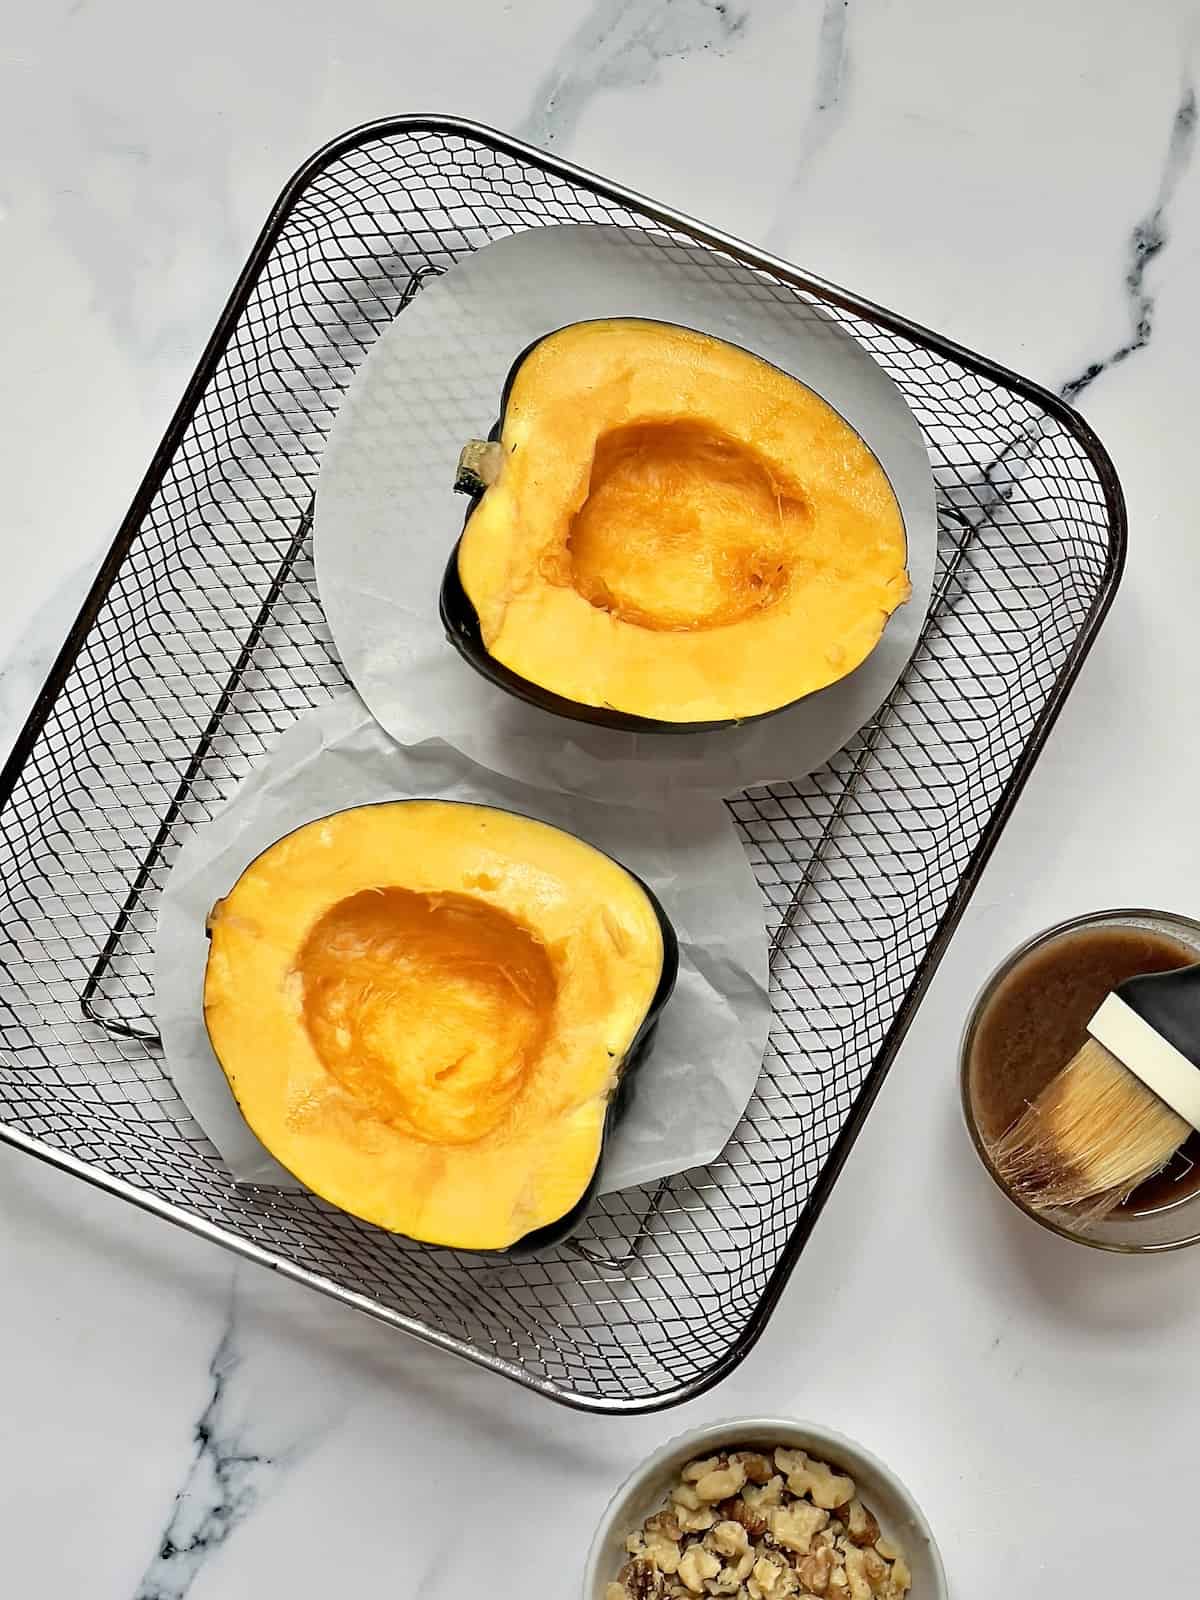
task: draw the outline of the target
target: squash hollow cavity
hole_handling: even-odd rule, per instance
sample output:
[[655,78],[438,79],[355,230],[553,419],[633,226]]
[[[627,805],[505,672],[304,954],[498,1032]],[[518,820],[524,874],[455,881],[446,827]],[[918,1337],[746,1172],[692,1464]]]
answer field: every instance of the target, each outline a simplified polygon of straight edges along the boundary
[[332,905],[311,928],[297,956],[305,1027],[324,1068],[372,1115],[425,1141],[443,1145],[471,1143],[492,1130],[509,1112],[541,1055],[552,1026],[557,987],[554,965],[544,945],[512,915],[473,896],[449,892],[419,893],[399,886],[358,892]]
[[672,419],[637,422],[607,431],[597,439],[585,501],[571,520],[566,542],[572,587],[590,604],[636,626],[659,631],[712,629],[735,622],[772,607],[786,592],[809,512],[798,494],[784,490],[753,451],[703,420]]

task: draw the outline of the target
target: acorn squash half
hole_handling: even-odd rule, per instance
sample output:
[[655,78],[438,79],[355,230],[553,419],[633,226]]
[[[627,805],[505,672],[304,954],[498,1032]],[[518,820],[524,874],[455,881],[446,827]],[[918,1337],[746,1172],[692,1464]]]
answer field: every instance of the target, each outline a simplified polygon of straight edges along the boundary
[[891,613],[909,597],[904,521],[887,477],[869,447],[824,400],[791,376],[745,350],[693,330],[647,320],[608,320],[572,324],[536,342],[518,358],[506,382],[493,442],[472,441],[463,452],[455,487],[474,496],[440,594],[442,618],[453,644],[480,672],[526,701],[578,720],[644,731],[694,731],[728,726],[777,712],[849,674],[874,648]]
[[422,1240],[476,1251],[548,1243],[570,1231],[592,1191],[619,1081],[641,1052],[675,981],[678,943],[652,891],[612,858],[560,829],[515,813],[458,802],[411,800],[360,806],[305,825],[270,847],[248,866],[210,915],[203,1011],[210,1040],[246,1121],[268,1150],[304,1184],[331,1203],[376,1225]]

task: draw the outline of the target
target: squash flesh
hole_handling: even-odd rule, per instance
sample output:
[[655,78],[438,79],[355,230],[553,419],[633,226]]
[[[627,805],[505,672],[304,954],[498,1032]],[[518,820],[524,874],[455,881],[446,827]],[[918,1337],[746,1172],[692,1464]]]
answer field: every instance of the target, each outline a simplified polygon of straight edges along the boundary
[[847,675],[872,651],[891,612],[909,596],[903,520],[886,476],[866,445],[824,401],[787,374],[721,340],[669,325],[625,320],[577,324],[545,338],[528,353],[513,376],[501,422],[501,472],[470,515],[459,547],[458,572],[490,656],[526,680],[573,701],[667,722],[738,720],[780,708]]
[[428,800],[360,807],[300,828],[257,858],[213,911],[204,1014],[213,1047],[247,1122],[267,1148],[307,1186],[342,1208],[390,1230],[465,1249],[501,1248],[564,1215],[588,1188],[599,1157],[607,1106],[620,1066],[646,1015],[663,971],[663,938],[652,902],[634,878],[600,852],[553,827],[490,808]]

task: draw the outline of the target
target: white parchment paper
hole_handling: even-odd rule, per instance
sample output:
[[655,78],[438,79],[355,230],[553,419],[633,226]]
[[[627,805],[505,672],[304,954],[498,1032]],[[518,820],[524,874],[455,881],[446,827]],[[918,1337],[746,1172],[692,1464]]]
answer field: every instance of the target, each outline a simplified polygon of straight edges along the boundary
[[[314,550],[320,597],[349,676],[376,718],[403,745],[440,737],[496,772],[577,793],[645,804],[672,803],[680,791],[701,789],[725,796],[755,784],[801,777],[819,767],[867,722],[887,696],[913,652],[929,605],[936,551],[934,485],[921,432],[898,389],[865,350],[821,309],[775,292],[755,271],[703,249],[614,225],[536,228],[489,244],[427,284],[377,342],[342,405],[323,458],[316,499]],[[786,711],[740,728],[698,734],[636,734],[577,724],[521,703],[477,674],[445,639],[437,608],[444,568],[462,527],[465,502],[451,490],[459,449],[468,438],[485,436],[496,420],[503,383],[517,354],[543,334],[577,320],[630,315],[679,323],[742,345],[797,377],[829,402],[869,444],[889,477],[904,517],[913,596],[891,619],[875,652],[850,676]]]
[[238,1181],[292,1187],[300,1186],[264,1149],[242,1118],[209,1043],[202,1020],[207,912],[258,854],[290,830],[339,809],[386,799],[425,797],[470,801],[510,809],[567,828],[637,872],[657,893],[679,936],[680,968],[674,994],[663,1012],[652,1049],[632,1079],[629,1103],[608,1144],[600,1180],[601,1193],[639,1184],[710,1160],[724,1147],[753,1091],[766,1044],[771,1015],[762,899],[727,811],[717,799],[696,795],[668,814],[533,789],[480,767],[439,739],[406,749],[393,742],[352,693],[300,718],[214,820],[185,843],[160,902],[155,959],[156,1014],[168,1066],[178,1090]]

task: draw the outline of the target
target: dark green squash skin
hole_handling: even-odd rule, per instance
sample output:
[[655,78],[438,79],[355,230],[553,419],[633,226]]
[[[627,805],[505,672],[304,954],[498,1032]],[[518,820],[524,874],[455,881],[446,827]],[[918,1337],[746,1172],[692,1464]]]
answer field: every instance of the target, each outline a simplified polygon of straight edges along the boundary
[[610,1097],[596,1161],[590,1182],[577,1203],[560,1219],[528,1234],[502,1251],[473,1253],[505,1257],[518,1256],[564,1243],[580,1226],[595,1197],[605,1149],[612,1132],[621,1119],[632,1097],[634,1073],[650,1053],[659,1018],[673,991],[678,974],[679,952],[677,934],[658,898],[639,876],[617,862],[638,884],[650,902],[659,924],[663,942],[663,962],[659,982],[639,1029],[617,1070],[617,1087]]
[[[449,557],[440,591],[439,612],[447,637],[462,657],[484,677],[516,698],[547,712],[578,722],[629,732],[674,735],[715,731],[754,723],[789,708],[788,704],[748,717],[709,721],[675,722],[649,718],[608,707],[585,704],[560,695],[517,674],[490,655],[483,640],[478,615],[461,582],[458,567],[460,536]],[[520,352],[509,371],[502,389],[499,418],[487,438],[499,440],[513,383],[523,362],[549,333],[536,340]],[[463,524],[464,528],[486,491],[479,489],[471,494]]]
[[[578,1201],[562,1217],[497,1250],[471,1250],[458,1247],[458,1253],[499,1259],[508,1258],[561,1244],[579,1227],[595,1196],[604,1152],[611,1134],[629,1104],[632,1076],[650,1052],[658,1020],[673,991],[678,974],[679,948],[676,932],[661,902],[642,878],[614,857],[586,840],[581,840],[613,862],[637,884],[650,903],[659,926],[664,947],[659,981],[636,1035],[616,1069],[617,1087],[610,1096],[595,1165],[588,1186]],[[447,801],[438,796],[410,796],[391,801],[367,802],[371,805],[395,804],[413,800],[428,800],[502,812],[555,828],[559,826],[505,807],[485,805],[481,802]],[[300,825],[265,848],[260,854],[320,818]],[[426,1241],[416,1241],[431,1249],[452,1247],[431,1245]],[[256,857],[241,870],[248,871]],[[212,929],[205,927],[210,940]],[[349,805],[343,810],[360,809]]]

